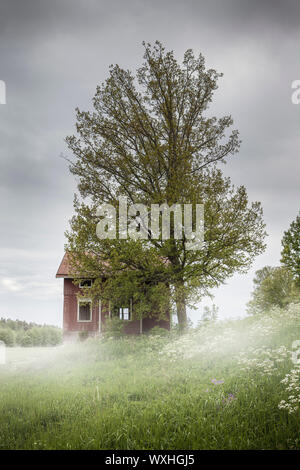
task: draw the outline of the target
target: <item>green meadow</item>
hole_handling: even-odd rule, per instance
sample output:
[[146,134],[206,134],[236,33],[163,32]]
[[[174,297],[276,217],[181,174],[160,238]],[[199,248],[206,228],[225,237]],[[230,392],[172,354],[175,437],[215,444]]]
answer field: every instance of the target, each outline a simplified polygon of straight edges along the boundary
[[238,320],[204,324],[180,336],[176,333],[116,339],[91,339],[81,342],[49,348],[6,348],[6,365],[0,365],[0,448],[5,449],[147,449],[300,449],[300,366],[297,362],[296,340],[300,340],[300,305],[290,305],[288,310],[273,310],[269,315],[250,317]]

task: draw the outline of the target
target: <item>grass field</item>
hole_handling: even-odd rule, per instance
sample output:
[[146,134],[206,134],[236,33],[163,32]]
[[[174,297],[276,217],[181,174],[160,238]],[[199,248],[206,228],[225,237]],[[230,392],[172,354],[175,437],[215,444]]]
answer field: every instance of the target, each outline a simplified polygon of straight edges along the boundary
[[2,449],[239,449],[300,449],[300,365],[295,365],[291,359],[293,341],[300,339],[300,306],[291,306],[288,312],[275,311],[269,316],[206,325],[181,337],[161,337],[157,336],[116,340],[91,340],[81,343],[53,348],[7,348],[7,365],[0,365],[0,445]]

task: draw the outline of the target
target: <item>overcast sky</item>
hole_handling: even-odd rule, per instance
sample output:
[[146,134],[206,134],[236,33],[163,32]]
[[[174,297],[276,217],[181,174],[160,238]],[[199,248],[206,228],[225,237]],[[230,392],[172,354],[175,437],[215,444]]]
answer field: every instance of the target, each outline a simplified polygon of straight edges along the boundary
[[60,325],[62,320],[62,280],[55,279],[55,274],[63,254],[65,241],[64,234],[73,211],[73,195],[77,186],[60,154],[69,154],[63,138],[74,131],[75,106],[89,110],[96,86],[107,78],[109,64],[116,63],[126,68],[135,69],[141,64],[143,51],[141,41],[154,42],[157,38],[181,60],[185,50],[190,48],[205,55],[207,65],[223,73],[212,109],[217,115],[230,114],[234,117],[234,127],[240,130],[242,144],[240,152],[224,169],[235,184],[245,184],[250,200],[261,200],[269,235],[267,251],[255,260],[254,268],[246,275],[236,275],[216,292],[215,303],[220,307],[220,317],[242,316],[251,291],[254,271],[267,264],[279,264],[281,236],[299,211],[300,139],[300,107],[291,103],[291,82],[300,78],[300,1],[266,1],[220,0],[216,1],[170,0],[0,0],[0,79],[5,81],[7,89],[7,105],[0,104],[0,316]]

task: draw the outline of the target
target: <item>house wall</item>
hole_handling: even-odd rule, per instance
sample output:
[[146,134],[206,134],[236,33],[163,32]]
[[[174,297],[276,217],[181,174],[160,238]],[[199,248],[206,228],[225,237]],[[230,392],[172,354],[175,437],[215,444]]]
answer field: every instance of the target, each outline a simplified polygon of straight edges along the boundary
[[[77,338],[79,331],[88,331],[91,335],[99,333],[99,301],[93,302],[92,309],[92,321],[88,322],[78,322],[77,317],[77,311],[78,307],[77,294],[83,291],[78,286],[74,285],[72,279],[64,278],[64,297],[63,320],[63,333],[65,339]],[[146,332],[155,326],[159,326],[163,328],[170,329],[170,320],[160,320],[158,321],[154,318],[144,318],[142,326],[143,332]],[[128,334],[140,334],[140,320],[134,320],[125,325],[124,331]],[[109,307],[106,303],[102,302],[101,307],[101,328],[103,329],[105,325],[105,320],[109,315]]]
[[[145,333],[152,329],[153,327],[158,326],[165,329],[170,330],[170,321],[168,320],[157,320],[154,318],[143,318],[142,323],[142,332]],[[140,320],[134,320],[125,325],[124,330],[126,334],[139,334],[140,332]],[[169,315],[167,315],[167,318],[169,318]]]
[[[93,302],[92,309],[92,321],[88,322],[78,322],[77,318],[78,308],[77,294],[81,292],[82,293],[81,289],[77,286],[73,284],[73,280],[65,278],[64,281],[64,297],[63,320],[63,330],[64,338],[77,336],[79,331],[87,331],[91,334],[97,334],[99,331],[99,302],[97,301]],[[101,312],[101,323],[105,322],[105,319],[109,314],[108,306],[102,305]]]
[[144,318],[143,321],[143,332],[147,332],[152,328],[156,326],[170,330],[170,323],[169,314],[166,315],[167,319],[168,320],[157,320],[154,318]]

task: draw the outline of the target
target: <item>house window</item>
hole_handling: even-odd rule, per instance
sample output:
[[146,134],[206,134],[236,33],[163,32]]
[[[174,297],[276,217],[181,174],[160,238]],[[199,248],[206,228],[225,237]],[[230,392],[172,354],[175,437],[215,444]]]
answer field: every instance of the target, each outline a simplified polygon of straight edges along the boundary
[[129,306],[126,301],[125,305],[127,306],[120,307],[119,305],[114,305],[112,312],[113,312],[113,316],[117,316],[119,319],[127,321],[131,320],[132,314],[132,299],[130,299],[130,301]]
[[92,301],[89,299],[81,299],[79,300],[78,301],[78,322],[88,322],[92,321]]
[[81,288],[86,287],[92,287],[92,281],[91,279],[87,279],[85,280],[81,280],[79,284],[80,289]]
[[129,307],[120,307],[118,308],[119,318],[122,320],[130,320],[130,311]]

